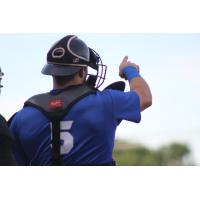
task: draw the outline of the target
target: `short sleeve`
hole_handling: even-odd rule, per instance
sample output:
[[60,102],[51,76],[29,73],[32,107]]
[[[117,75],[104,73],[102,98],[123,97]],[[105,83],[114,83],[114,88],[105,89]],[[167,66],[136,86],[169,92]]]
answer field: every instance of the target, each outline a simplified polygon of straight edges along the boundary
[[16,123],[17,125],[17,119],[18,121],[17,115],[17,113],[12,119],[11,123],[10,121],[10,125],[9,127],[11,131],[11,133],[12,133],[15,140],[14,144],[13,145],[13,149],[14,155],[18,165],[22,165],[23,166],[28,164],[26,163],[28,163],[24,152],[21,144],[18,138],[18,129]]
[[131,121],[137,123],[139,123],[141,119],[140,105],[140,101],[139,97],[136,92],[132,91],[128,92],[123,92],[115,90],[109,90],[109,92],[111,96],[113,104],[113,108],[114,118],[117,120],[126,120]]

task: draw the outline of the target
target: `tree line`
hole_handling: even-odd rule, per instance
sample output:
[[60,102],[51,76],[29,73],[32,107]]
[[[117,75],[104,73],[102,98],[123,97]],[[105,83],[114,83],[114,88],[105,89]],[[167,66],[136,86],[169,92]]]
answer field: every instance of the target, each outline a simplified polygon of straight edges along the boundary
[[118,165],[127,166],[176,166],[191,165],[195,165],[193,161],[191,159],[191,151],[188,145],[186,144],[174,142],[160,147],[155,150],[156,149],[151,149],[143,145],[133,144],[124,141],[118,140],[115,142],[115,146],[113,154],[114,159],[116,160]]

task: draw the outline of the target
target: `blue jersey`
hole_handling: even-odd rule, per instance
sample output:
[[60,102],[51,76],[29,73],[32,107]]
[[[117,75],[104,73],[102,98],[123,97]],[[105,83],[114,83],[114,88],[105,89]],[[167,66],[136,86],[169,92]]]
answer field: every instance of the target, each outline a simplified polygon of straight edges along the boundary
[[[134,91],[126,92],[122,92],[120,91],[107,89],[103,91],[97,91],[96,94],[90,94],[79,101],[73,106],[60,124],[61,151],[61,155],[65,165],[99,165],[111,162],[116,129],[122,120],[127,120],[133,122],[139,123],[141,118],[139,96]],[[48,120],[38,109],[31,107],[25,107],[15,115],[10,126],[12,132],[16,140],[16,144],[14,148],[16,159],[19,165],[51,165],[52,161],[52,148],[51,143],[52,141],[51,124]],[[52,94],[57,92],[61,90],[52,90]]]

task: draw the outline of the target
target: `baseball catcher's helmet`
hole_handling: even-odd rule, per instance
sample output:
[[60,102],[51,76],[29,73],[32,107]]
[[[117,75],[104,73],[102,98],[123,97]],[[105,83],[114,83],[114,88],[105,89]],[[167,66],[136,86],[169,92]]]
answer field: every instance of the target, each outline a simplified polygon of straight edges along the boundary
[[95,75],[89,74],[88,73],[88,77],[87,82],[95,87],[100,87],[103,83],[105,79],[106,72],[107,66],[103,65],[102,61],[100,57],[94,50],[90,48],[81,40],[76,36],[74,35],[68,35],[63,38],[54,44],[49,51],[47,55],[47,64],[43,67],[42,72],[42,73],[46,75],[59,76],[67,76],[72,75],[78,72],[82,67],[86,67],[89,66],[97,71]]

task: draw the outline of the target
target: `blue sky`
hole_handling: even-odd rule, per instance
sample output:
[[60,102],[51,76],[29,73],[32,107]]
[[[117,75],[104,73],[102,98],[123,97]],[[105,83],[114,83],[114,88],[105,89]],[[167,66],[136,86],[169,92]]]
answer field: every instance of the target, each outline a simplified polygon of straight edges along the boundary
[[[54,42],[67,34],[75,34],[83,40],[100,54],[103,61],[108,67],[107,78],[101,89],[112,82],[119,80],[118,73],[118,66],[123,56],[128,55],[130,60],[140,65],[142,75],[150,85],[153,96],[153,104],[151,108],[142,113],[142,120],[140,124],[135,124],[128,122],[124,122],[119,126],[116,136],[127,140],[146,144],[153,148],[157,148],[160,145],[173,141],[179,141],[188,143],[193,151],[195,160],[200,164],[200,127],[199,123],[200,109],[198,102],[200,102],[200,34],[146,34],[127,34],[91,34],[62,33],[36,34],[2,34],[0,36],[0,65],[5,75],[2,82],[4,86],[2,90],[0,108],[2,114],[8,119],[13,113],[21,108],[24,101],[32,95],[50,90],[52,86],[51,77],[45,76],[40,73],[41,70],[46,61],[46,53]],[[130,89],[127,82],[126,90]]]

